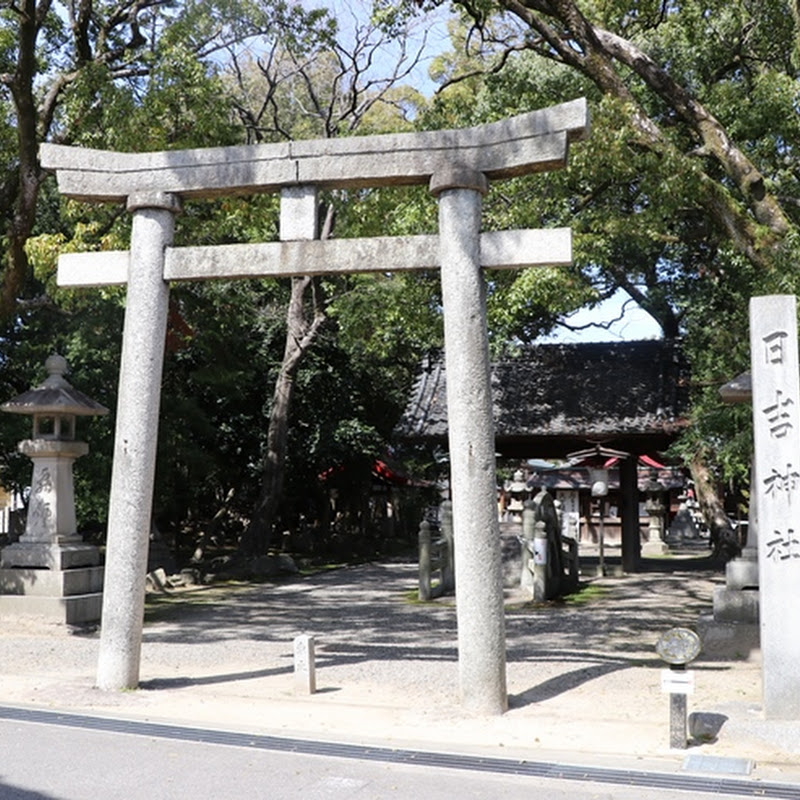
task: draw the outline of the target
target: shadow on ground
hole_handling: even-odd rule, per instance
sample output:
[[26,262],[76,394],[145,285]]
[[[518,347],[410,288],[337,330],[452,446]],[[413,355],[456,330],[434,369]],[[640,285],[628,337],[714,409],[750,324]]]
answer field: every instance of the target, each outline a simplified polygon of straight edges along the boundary
[[[446,666],[453,685],[458,662],[456,612],[452,599],[426,604],[411,602],[418,579],[414,562],[361,565],[271,584],[240,585],[159,598],[149,611],[143,639],[146,647],[248,643],[262,647],[269,664],[262,669],[221,671],[214,675],[160,677],[141,683],[141,688],[153,691],[189,686],[231,683],[287,674],[292,671],[291,643],[299,633],[311,634],[316,638],[317,667],[321,670],[379,668],[396,662],[412,673],[412,679],[423,683],[434,664]],[[592,585],[604,587],[600,595],[583,605],[553,604],[541,607],[513,606],[506,611],[507,664],[536,665],[561,670],[511,697],[512,708],[544,702],[589,682],[625,669],[662,666],[653,649],[660,633],[674,626],[694,627],[699,615],[710,611],[712,586],[722,578],[704,562],[668,564],[669,570],[624,576],[592,579]],[[700,668],[715,669],[710,663]]]

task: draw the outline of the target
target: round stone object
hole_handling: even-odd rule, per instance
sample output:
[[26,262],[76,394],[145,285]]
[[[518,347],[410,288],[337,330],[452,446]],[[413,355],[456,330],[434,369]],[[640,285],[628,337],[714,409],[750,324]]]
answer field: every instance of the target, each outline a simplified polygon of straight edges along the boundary
[[665,632],[659,639],[656,645],[656,651],[660,658],[671,665],[684,665],[690,663],[699,655],[701,648],[701,642],[699,636],[693,631],[686,628],[676,627]]

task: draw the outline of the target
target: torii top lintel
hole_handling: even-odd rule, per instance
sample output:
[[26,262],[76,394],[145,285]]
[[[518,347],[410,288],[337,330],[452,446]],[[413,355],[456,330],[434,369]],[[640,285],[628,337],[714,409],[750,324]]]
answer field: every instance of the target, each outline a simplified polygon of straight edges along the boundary
[[569,142],[584,138],[588,133],[588,113],[585,98],[471,128],[267,144],[141,153],[120,153],[44,143],[39,150],[42,168],[56,171],[61,194],[87,202],[125,202],[130,195],[143,192],[166,192],[185,198],[202,198],[236,194],[277,191],[285,187],[312,184],[326,188],[354,188],[425,183],[440,170],[460,163],[493,179],[551,170],[566,166]]

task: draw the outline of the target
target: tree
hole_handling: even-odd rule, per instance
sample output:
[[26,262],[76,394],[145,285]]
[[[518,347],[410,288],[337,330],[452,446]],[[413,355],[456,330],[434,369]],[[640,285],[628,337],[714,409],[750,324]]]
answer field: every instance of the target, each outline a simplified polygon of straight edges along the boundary
[[[738,411],[722,408],[715,389],[747,366],[746,303],[750,294],[798,290],[797,271],[800,182],[797,153],[800,120],[796,112],[798,80],[797,25],[781,1],[687,4],[601,2],[518,0],[459,2],[469,21],[462,43],[466,55],[442,61],[441,107],[448,107],[448,92],[482,80],[473,113],[485,114],[515,107],[533,107],[585,93],[593,106],[593,136],[572,153],[570,170],[539,182],[540,198],[535,207],[571,225],[576,232],[576,264],[600,297],[622,288],[658,321],[667,336],[684,335],[693,365],[696,421],[679,448],[688,465],[695,464],[698,487],[714,487],[720,478],[733,479],[745,470],[725,436],[742,421]],[[711,492],[701,498],[714,520],[723,521],[720,498]],[[721,521],[712,531],[721,544],[731,533]],[[710,472],[701,480],[700,465]],[[708,325],[716,317],[724,323]]]
[[[774,161],[769,172],[740,146],[729,128],[737,124],[737,100],[746,100],[748,90],[777,92],[775,110],[791,111],[791,82],[797,77],[790,57],[795,30],[782,2],[770,2],[751,8],[747,3],[727,4],[707,3],[704,7],[654,4],[633,10],[625,3],[606,2],[589,10],[574,0],[544,3],[533,0],[501,0],[497,3],[463,3],[480,31],[486,31],[489,11],[502,11],[520,24],[501,28],[501,35],[489,39],[506,59],[513,48],[528,50],[556,63],[564,64],[590,80],[604,94],[620,101],[636,145],[663,157],[671,155],[684,159],[685,167],[700,172],[700,185],[710,218],[748,258],[766,266],[772,262],[775,242],[784,238],[792,227],[791,217],[774,188],[777,177]],[[796,133],[795,115],[787,114],[780,134]],[[765,130],[776,121],[773,113],[762,124],[762,136],[779,133]],[[720,106],[716,114],[709,109],[712,102]],[[770,233],[760,236],[759,226]],[[718,90],[728,89],[727,98]]]
[[[129,224],[123,209],[87,207],[62,200],[35,163],[35,150],[41,140],[120,150],[144,150],[224,144],[282,138],[283,132],[268,127],[277,120],[308,136],[346,133],[356,123],[380,129],[396,124],[417,100],[411,90],[391,88],[413,64],[414,54],[400,47],[387,76],[376,76],[369,64],[384,43],[371,26],[357,27],[352,51],[337,43],[327,11],[277,3],[264,8],[247,0],[226,0],[185,3],[177,7],[143,1],[122,3],[13,5],[0,14],[0,51],[8,68],[2,79],[8,91],[0,97],[8,124],[0,127],[0,154],[9,165],[20,161],[19,150],[33,166],[6,184],[6,218],[11,219],[16,196],[32,200],[15,231],[15,256],[4,271],[8,312],[0,338],[3,383],[10,397],[40,380],[43,359],[55,348],[68,358],[81,388],[110,407],[113,414],[92,431],[93,457],[77,474],[80,521],[102,520],[110,465],[119,338],[125,290],[63,291],[55,285],[55,263],[59,251],[126,248]],[[156,507],[158,521],[192,536],[208,520],[246,520],[257,501],[249,488],[259,477],[260,450],[274,451],[276,424],[262,431],[263,382],[276,378],[281,344],[286,357],[279,384],[291,389],[296,381],[296,365],[317,333],[301,341],[308,282],[297,280],[289,288],[271,280],[212,286],[187,285],[172,289],[163,419],[160,434]],[[277,235],[275,198],[266,197],[210,203],[188,203],[177,223],[176,242],[224,242],[274,239]],[[270,53],[274,64],[296,62],[265,94],[269,103],[279,101],[285,112],[280,118],[270,112],[255,128],[246,120],[243,92],[233,104],[231,90],[255,76],[265,79],[255,60],[247,67],[247,52]],[[9,486],[25,486],[29,466],[12,451],[25,431],[5,420],[3,480]],[[370,424],[355,420],[355,413],[334,436],[343,448],[377,442]],[[292,327],[286,338],[277,309],[289,306]],[[318,324],[337,299],[349,293],[344,289],[318,308]],[[271,414],[278,420],[288,419],[288,404],[274,403]],[[308,94],[303,83],[315,70],[324,77]],[[227,63],[242,81],[221,81],[220,74]],[[16,120],[29,113],[18,132],[31,134],[17,141]],[[323,284],[314,280],[313,288],[322,298]],[[318,103],[309,113],[299,104]],[[232,352],[230,339],[241,343]]]
[[[171,132],[169,145],[176,146],[202,133],[195,128],[214,117],[200,111],[170,78],[194,68],[195,76],[189,86],[198,87],[197,77],[212,77],[209,61],[221,51],[267,33],[277,21],[289,28],[304,29],[309,16],[299,8],[278,2],[267,9],[250,0],[194,0],[177,6],[157,0],[122,0],[118,2],[87,2],[40,0],[3,3],[0,13],[0,157],[5,178],[0,186],[0,217],[3,221],[4,258],[0,291],[0,316],[11,317],[32,278],[25,245],[36,224],[43,175],[38,164],[38,144],[44,141],[134,149],[152,147],[153,141],[129,136],[134,129],[128,123],[145,95],[155,98],[153,79],[166,81],[172,91],[161,92],[154,111],[174,115],[163,130]],[[150,123],[143,128],[151,134],[158,128]],[[219,128],[204,133],[220,134]]]
[[[336,28],[331,20],[303,38],[278,34],[259,58],[240,58],[233,53],[232,65],[237,111],[250,141],[256,142],[308,137],[327,138],[350,134],[379,120],[375,112],[382,104],[402,109],[409,100],[409,92],[397,93],[394,88],[415,67],[425,41],[409,54],[402,36],[395,61],[376,77],[374,63],[389,40],[373,24],[354,21],[351,41],[345,43],[338,37]],[[281,365],[273,390],[259,497],[239,547],[245,556],[265,552],[271,544],[273,528],[283,493],[292,401],[299,367],[327,320],[328,302],[323,279],[316,277],[293,277],[287,314],[286,339]],[[333,235],[335,202],[331,197],[325,208],[319,236],[324,239]],[[402,124],[402,118],[393,113],[388,119],[394,127]]]
[[[40,3],[5,4],[0,13],[0,99],[0,156],[7,165],[0,206],[5,223],[8,260],[2,266],[2,378],[10,397],[41,379],[41,363],[56,348],[68,358],[84,389],[113,409],[116,404],[116,368],[124,291],[113,289],[87,293],[58,290],[54,278],[56,257],[60,251],[126,248],[129,224],[122,208],[90,208],[59,199],[52,182],[39,169],[35,154],[41,140],[111,149],[144,150],[239,143],[242,135],[218,75],[226,54],[261,40],[277,26],[288,36],[303,37],[325,14],[280,2],[266,6],[246,0],[204,0],[174,5],[148,0],[125,0],[121,3]],[[208,354],[212,339],[227,325],[229,333],[245,339],[244,323],[264,334],[262,311],[272,290],[261,283],[237,307],[238,330],[210,312],[178,348],[168,348],[167,380],[179,375],[188,380],[174,382],[161,433],[160,461],[171,458],[174,470],[160,469],[158,508],[185,519],[189,507],[199,516],[210,498],[230,498],[230,483],[243,474],[234,468],[235,457],[213,469],[209,453],[230,453],[243,443],[226,447],[218,435],[232,426],[220,422],[220,401],[208,399],[187,369],[202,370],[187,352],[187,342],[197,345],[193,355]],[[257,214],[276,207],[270,198],[247,203],[231,203],[227,213],[212,214],[208,205],[190,204],[178,222],[177,239],[229,241],[275,235],[275,225]],[[79,470],[77,480],[94,484],[93,500],[86,505],[79,490],[80,520],[103,519],[113,423],[106,419],[93,434],[93,470]],[[238,293],[191,288],[174,291],[170,318],[180,329],[183,316],[199,309],[224,309]],[[247,363],[226,358],[227,372],[218,367],[217,382],[252,383],[268,363],[239,348]],[[12,485],[26,483],[27,464],[12,455],[5,456],[4,481]],[[6,453],[11,453],[20,434],[8,421],[3,429]],[[254,409],[260,412],[261,400],[227,389]],[[246,420],[248,431],[257,430],[256,413]],[[251,435],[256,452],[262,440]],[[256,461],[242,453],[245,466]]]

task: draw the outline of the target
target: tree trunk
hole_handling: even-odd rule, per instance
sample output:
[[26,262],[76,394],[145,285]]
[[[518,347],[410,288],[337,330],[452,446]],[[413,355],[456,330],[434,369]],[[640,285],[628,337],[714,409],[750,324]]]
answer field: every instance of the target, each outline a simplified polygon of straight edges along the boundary
[[[323,294],[319,277],[292,277],[291,295],[287,315],[287,328],[284,355],[274,389],[268,428],[266,451],[259,497],[249,524],[240,542],[239,552],[246,556],[266,553],[270,547],[275,520],[283,492],[291,404],[296,374],[305,353],[312,344],[326,317]],[[329,206],[321,236],[324,239],[329,238],[333,223],[333,209]],[[311,315],[309,319],[306,307],[306,292],[311,289]]]
[[690,469],[701,511],[709,528],[714,555],[719,556],[727,560],[735,557],[741,552],[735,531],[728,516],[725,511],[713,478],[702,454],[696,454],[691,461]]
[[18,165],[16,171],[16,185],[13,191],[13,198],[7,198],[14,207],[10,211],[7,227],[8,244],[3,269],[2,285],[0,289],[0,317],[9,318],[15,313],[17,299],[27,279],[29,271],[25,245],[33,226],[41,178],[38,163],[38,138],[37,131],[38,117],[33,88],[36,74],[36,41],[40,25],[35,0],[26,0],[19,14],[19,41],[16,68],[13,75],[5,75],[3,82],[11,92],[17,119]]
[[[499,5],[518,17],[536,31],[547,46],[535,48],[540,54],[571,66],[591,79],[600,90],[627,103],[632,120],[645,142],[656,151],[672,149],[655,122],[635,97],[616,65],[620,64],[636,73],[659,98],[666,103],[697,137],[701,146],[694,154],[713,158],[740,193],[741,201],[737,200],[724,181],[714,181],[706,175],[702,181],[706,194],[703,200],[711,216],[728,234],[743,254],[759,267],[770,267],[773,262],[772,249],[775,241],[785,237],[791,226],[777,198],[770,192],[766,181],[755,165],[733,142],[724,126],[694,97],[634,43],[595,25],[586,18],[574,0],[498,0]],[[771,236],[762,236],[754,219],[769,230]]]

